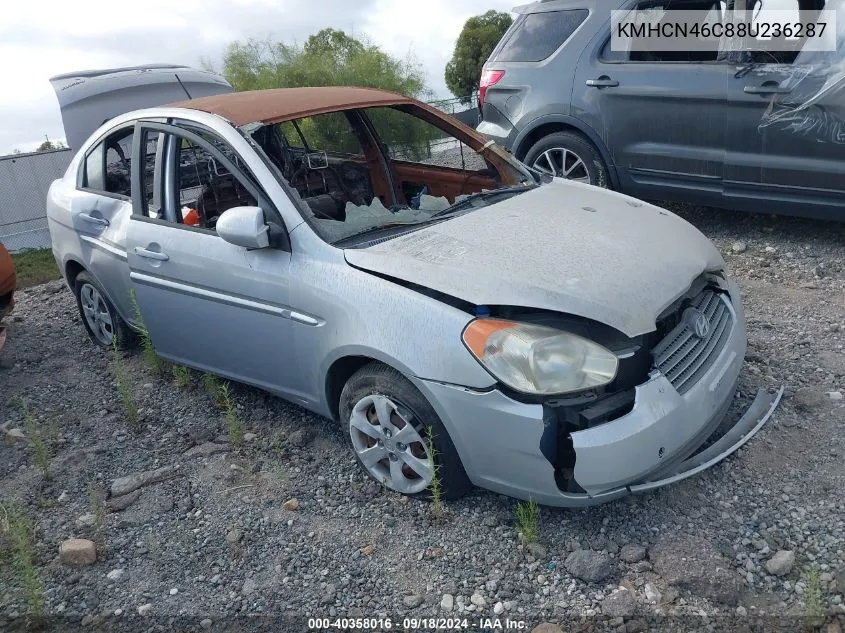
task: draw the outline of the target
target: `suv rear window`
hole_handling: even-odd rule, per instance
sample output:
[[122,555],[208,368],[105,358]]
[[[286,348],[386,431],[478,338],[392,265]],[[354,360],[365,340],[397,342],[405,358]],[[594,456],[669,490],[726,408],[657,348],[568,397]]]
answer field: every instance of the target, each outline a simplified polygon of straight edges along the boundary
[[567,40],[586,18],[589,12],[587,9],[557,11],[533,13],[519,16],[491,56],[491,61],[504,62],[533,62],[545,60]]

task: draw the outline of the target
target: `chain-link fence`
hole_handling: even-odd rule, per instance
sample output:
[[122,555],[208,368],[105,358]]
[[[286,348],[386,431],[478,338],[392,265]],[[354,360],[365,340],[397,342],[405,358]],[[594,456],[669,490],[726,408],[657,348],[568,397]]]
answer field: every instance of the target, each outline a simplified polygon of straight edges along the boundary
[[10,252],[15,252],[29,248],[48,248],[51,244],[47,223],[45,202],[48,189],[52,181],[60,177],[66,170],[73,155],[72,151],[68,149],[22,154],[14,154],[0,157],[0,240]]

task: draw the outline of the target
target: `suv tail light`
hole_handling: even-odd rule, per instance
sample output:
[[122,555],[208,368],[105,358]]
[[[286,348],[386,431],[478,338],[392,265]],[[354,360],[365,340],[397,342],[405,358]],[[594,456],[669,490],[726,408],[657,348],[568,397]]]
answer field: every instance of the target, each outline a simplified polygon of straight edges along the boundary
[[505,71],[501,70],[484,70],[481,75],[479,89],[479,108],[482,108],[485,100],[487,89],[500,81],[505,76]]

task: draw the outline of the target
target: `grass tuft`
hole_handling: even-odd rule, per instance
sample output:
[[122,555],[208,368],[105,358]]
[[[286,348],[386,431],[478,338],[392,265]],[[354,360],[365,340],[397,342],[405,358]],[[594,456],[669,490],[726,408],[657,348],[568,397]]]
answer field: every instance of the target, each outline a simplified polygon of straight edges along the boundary
[[233,446],[239,448],[243,445],[245,429],[242,423],[238,421],[237,417],[236,404],[234,397],[232,395],[228,384],[222,384],[219,388],[219,394],[224,406],[225,414],[225,420],[227,433]]
[[100,554],[104,556],[106,547],[106,531],[105,520],[106,512],[105,499],[106,495],[103,486],[97,482],[93,481],[89,481],[87,485],[87,490],[91,514],[94,516],[94,523],[95,543]]
[[426,427],[426,439],[427,449],[433,472],[432,479],[428,487],[432,504],[431,509],[433,518],[439,518],[443,515],[442,492],[442,484],[439,471],[439,466],[437,463],[437,451],[433,439],[433,432],[432,427]]
[[807,631],[814,631],[824,623],[825,607],[822,596],[820,572],[814,570],[807,573],[806,586],[804,602],[804,629]]
[[17,504],[0,504],[3,519],[0,523],[0,536],[4,536],[2,541],[8,542],[11,561],[10,570],[10,575],[17,583],[22,592],[27,608],[27,613],[29,624],[37,624],[42,620],[44,613],[44,602],[43,587],[37,571],[35,559],[35,524]]
[[11,254],[16,273],[17,289],[21,290],[44,283],[62,278],[51,249],[25,249],[19,252]]
[[139,434],[144,430],[145,426],[140,414],[135,400],[133,379],[130,370],[117,346],[116,340],[113,346],[111,368],[115,379],[118,395],[128,428],[135,434]]
[[220,380],[215,375],[208,373],[204,373],[202,377],[203,387],[206,392],[212,399],[216,407],[221,408],[225,407],[225,403],[222,398],[222,392]]
[[158,356],[149,333],[144,323],[140,308],[134,288],[130,290],[130,297],[134,312],[135,320],[135,324],[139,329],[138,334],[141,345],[141,355],[145,364],[152,373],[159,376],[163,376],[166,366],[165,362]]
[[191,387],[192,379],[192,373],[190,368],[180,365],[173,365],[171,369],[174,380],[177,386],[181,389],[188,389]]
[[539,534],[538,529],[539,510],[535,500],[530,500],[526,502],[518,502],[516,509],[516,515],[520,532],[524,542],[529,543],[537,542]]
[[51,479],[51,439],[44,431],[41,424],[35,419],[25,401],[19,400],[20,406],[22,408],[24,419],[24,430],[32,456],[44,479],[48,481]]

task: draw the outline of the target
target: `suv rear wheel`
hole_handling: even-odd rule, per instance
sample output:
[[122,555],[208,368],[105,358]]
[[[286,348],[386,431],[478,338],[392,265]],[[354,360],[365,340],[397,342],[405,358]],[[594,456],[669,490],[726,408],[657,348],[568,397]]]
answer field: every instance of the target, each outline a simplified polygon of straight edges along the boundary
[[528,150],[524,162],[536,169],[547,174],[605,188],[609,187],[606,167],[598,151],[589,140],[579,134],[571,132],[557,132],[541,138]]

